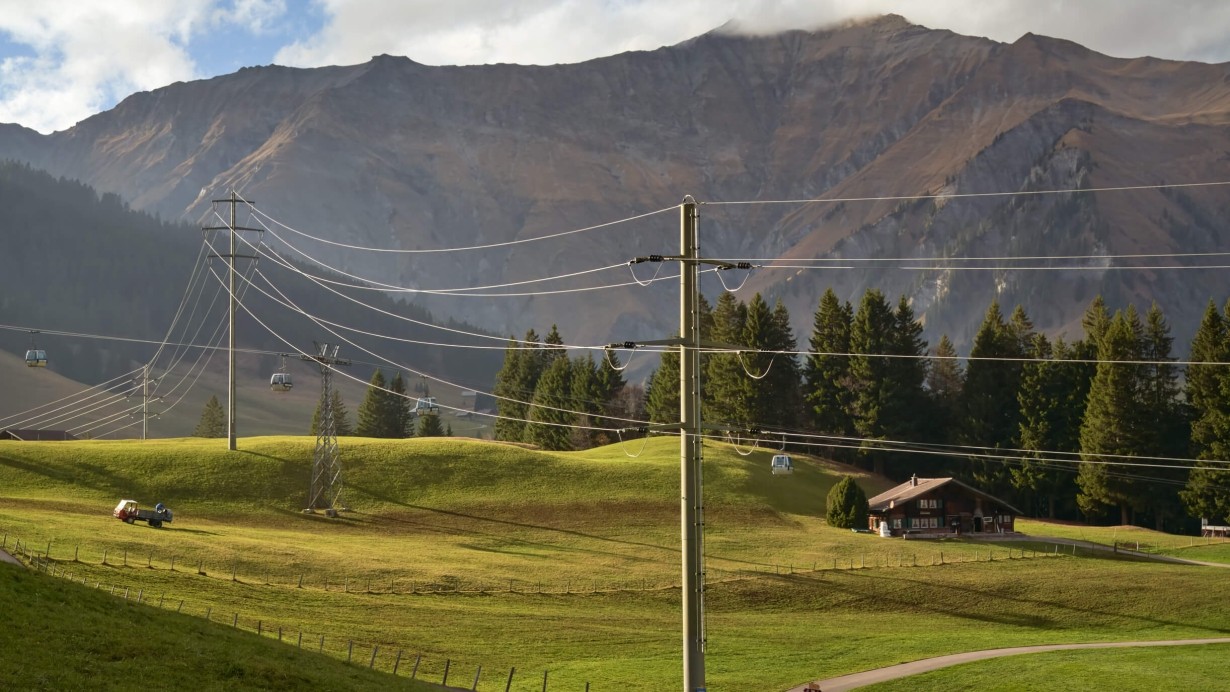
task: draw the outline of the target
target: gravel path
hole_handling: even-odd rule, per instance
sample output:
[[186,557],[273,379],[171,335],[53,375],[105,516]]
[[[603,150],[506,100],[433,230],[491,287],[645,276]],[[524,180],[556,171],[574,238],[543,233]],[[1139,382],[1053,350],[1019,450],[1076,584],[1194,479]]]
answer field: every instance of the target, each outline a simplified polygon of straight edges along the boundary
[[926,659],[813,682],[790,690],[789,692],[806,692],[810,690],[820,690],[824,692],[840,692],[963,663],[1013,655],[1064,650],[1159,646],[1173,646],[1230,643],[1230,638],[1210,638],[1204,639],[1121,642],[1049,645],[1016,647],[961,653]]

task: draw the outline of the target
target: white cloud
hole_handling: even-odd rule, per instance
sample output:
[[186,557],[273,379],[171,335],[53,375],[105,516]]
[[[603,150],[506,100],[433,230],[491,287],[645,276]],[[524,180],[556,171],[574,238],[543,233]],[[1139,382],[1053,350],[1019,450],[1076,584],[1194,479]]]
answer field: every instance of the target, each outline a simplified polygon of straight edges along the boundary
[[136,0],[108,0],[104,2],[29,2],[25,0],[0,0],[0,31],[10,43],[28,48],[32,55],[18,55],[0,60],[0,122],[17,122],[42,132],[64,129],[136,91],[152,89],[199,76],[187,46],[193,37],[227,24],[242,22],[249,27],[261,27],[285,9],[283,0],[232,0],[228,5],[214,0],[163,0],[153,3]]
[[414,0],[392,3],[381,0],[317,0],[328,20],[320,33],[284,47],[275,58],[280,63],[299,66],[360,63],[379,53],[401,54],[426,64],[474,64],[504,62],[543,64],[578,61],[635,49],[648,49],[674,44],[732,20],[743,30],[758,33],[795,29],[810,29],[856,17],[894,12],[925,26],[1012,42],[1028,31],[1073,40],[1098,51],[1121,57],[1148,55],[1175,59],[1230,60],[1230,47],[1224,39],[1230,29],[1230,4],[1220,0],[1188,0],[1180,4],[1145,0],[932,0],[926,3],[907,0],[697,0],[523,0],[514,4],[498,0]]
[[42,2],[0,0],[0,38],[25,50],[0,59],[0,122],[17,122],[44,132],[63,129],[135,92],[201,76],[202,61],[215,69],[233,69],[234,62],[217,56],[253,55],[233,48],[251,48],[234,42],[265,41],[265,56],[273,54],[270,44],[316,23],[318,15],[293,16],[288,8],[313,3],[325,21],[319,31],[282,47],[274,60],[285,65],[306,66],[361,63],[380,53],[403,55],[427,64],[560,63],[674,44],[734,20],[740,30],[757,33],[814,28],[859,16],[896,12],[923,26],[1011,42],[1027,31],[1069,39],[1120,58],[1144,55],[1176,59],[1230,61],[1230,4],[1222,0],[1186,0],[1180,3],[1147,0],[781,0],[449,0],[65,0]]

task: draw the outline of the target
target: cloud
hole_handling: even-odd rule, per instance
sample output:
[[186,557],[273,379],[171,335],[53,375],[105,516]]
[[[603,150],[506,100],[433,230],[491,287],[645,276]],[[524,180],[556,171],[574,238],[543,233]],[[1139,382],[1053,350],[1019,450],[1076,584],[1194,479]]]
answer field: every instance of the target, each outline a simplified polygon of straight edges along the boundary
[[570,63],[631,50],[649,50],[680,42],[730,22],[742,31],[756,33],[815,28],[857,17],[893,12],[928,27],[1010,42],[1029,32],[1065,38],[1116,57],[1152,56],[1213,62],[1230,60],[1230,4],[1221,0],[1186,0],[1180,4],[1143,0],[789,0],[517,0],[399,0],[126,0],[42,2],[0,0],[0,47],[9,49],[0,62],[0,122],[18,122],[43,132],[66,128],[133,93],[269,60],[303,67],[361,63],[380,53],[402,54],[425,64]]
[[513,4],[499,0],[413,0],[390,4],[382,0],[317,0],[327,20],[320,33],[283,47],[274,60],[293,66],[356,64],[382,52],[403,55],[427,64],[477,64],[501,62],[544,64],[579,61],[629,50],[651,49],[676,43],[731,21],[743,31],[759,33],[816,28],[857,17],[893,13],[927,26],[1011,43],[1027,31],[1073,40],[1096,50],[1120,57],[1147,55],[1176,59],[1230,60],[1230,47],[1223,39],[1230,27],[1230,4],[1220,0],[1189,0],[1183,3],[1161,3],[1151,0],[933,0],[925,3],[903,0],[677,0],[667,3],[650,0],[522,0]]
[[0,60],[0,122],[16,122],[45,133],[66,128],[136,91],[147,90],[199,76],[188,47],[193,38],[227,25],[242,23],[246,30],[266,25],[285,8],[283,0],[233,0],[227,4],[214,0],[162,0],[153,4],[139,0],[108,0],[104,2],[55,3],[32,3],[25,0],[0,0],[0,31],[10,44],[26,47],[28,51]]

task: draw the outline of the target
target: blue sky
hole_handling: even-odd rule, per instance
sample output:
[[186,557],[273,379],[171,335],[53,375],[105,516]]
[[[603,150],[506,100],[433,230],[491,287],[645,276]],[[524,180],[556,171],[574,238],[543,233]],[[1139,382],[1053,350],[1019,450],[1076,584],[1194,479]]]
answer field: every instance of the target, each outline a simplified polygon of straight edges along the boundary
[[1027,31],[1069,39],[1119,58],[1142,56],[1221,62],[1230,60],[1230,2],[1219,0],[759,0],[337,0],[0,0],[0,122],[16,122],[44,133],[64,129],[134,93],[184,81],[229,73],[245,66],[275,63],[303,67],[359,63],[381,53],[406,56],[424,64],[476,64],[502,62],[529,64],[574,62],[630,50],[652,49],[684,40],[730,21],[749,33],[816,28],[844,20],[891,12],[928,27],[1011,42]]

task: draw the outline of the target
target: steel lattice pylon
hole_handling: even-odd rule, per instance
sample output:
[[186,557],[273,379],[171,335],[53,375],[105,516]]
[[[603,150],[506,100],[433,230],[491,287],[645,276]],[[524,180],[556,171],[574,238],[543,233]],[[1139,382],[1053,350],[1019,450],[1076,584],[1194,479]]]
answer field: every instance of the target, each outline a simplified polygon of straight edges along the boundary
[[321,391],[320,412],[317,429],[317,437],[311,473],[308,504],[304,511],[310,513],[320,510],[331,516],[336,516],[338,510],[348,509],[342,500],[343,481],[337,439],[331,382],[332,366],[350,365],[350,361],[336,358],[340,346],[317,342],[317,356],[302,356],[303,360],[315,362],[319,365],[321,374]]

